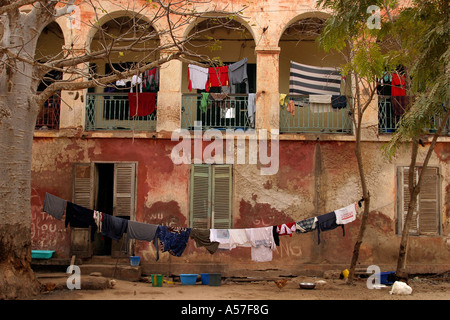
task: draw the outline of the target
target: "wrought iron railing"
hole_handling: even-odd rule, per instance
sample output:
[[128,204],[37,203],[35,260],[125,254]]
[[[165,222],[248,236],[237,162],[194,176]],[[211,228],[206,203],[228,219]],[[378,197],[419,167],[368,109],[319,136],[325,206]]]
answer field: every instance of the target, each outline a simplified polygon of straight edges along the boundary
[[[395,132],[402,117],[405,111],[406,104],[407,100],[401,100],[397,97],[389,96],[383,96],[379,95],[378,98],[378,127],[379,133],[386,134]],[[438,115],[431,118],[431,127],[427,130],[430,134],[435,132],[442,122],[442,118]],[[441,133],[443,135],[448,135],[450,132],[450,120],[449,120]]]
[[248,95],[244,94],[229,94],[223,100],[213,98],[213,95],[191,94],[182,94],[181,122],[181,128],[191,130],[197,127],[196,124],[201,124],[202,130],[211,129],[240,129],[247,130],[253,126],[254,120],[253,115],[249,116],[248,105]]
[[310,102],[308,95],[290,95],[285,97],[284,103],[281,107],[280,114],[280,133],[311,133],[322,134],[320,133],[348,134],[352,133],[351,109],[347,103],[331,104],[333,103],[316,103]]
[[58,130],[60,122],[60,114],[61,96],[60,92],[56,93],[45,102],[42,108],[37,117],[35,128],[37,130]]
[[127,130],[150,131],[156,131],[156,109],[150,114],[143,116],[130,116],[130,108],[128,95],[123,93],[88,93],[87,95],[85,123],[85,129],[88,131],[103,130]]

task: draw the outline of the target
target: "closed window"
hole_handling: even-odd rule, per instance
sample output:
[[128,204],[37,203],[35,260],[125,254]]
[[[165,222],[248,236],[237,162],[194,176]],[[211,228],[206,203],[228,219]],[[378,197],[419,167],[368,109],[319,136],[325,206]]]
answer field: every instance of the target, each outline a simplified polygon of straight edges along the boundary
[[[440,235],[440,189],[439,168],[435,167],[426,167],[421,185],[421,189],[413,212],[413,216],[410,228],[410,235]],[[398,223],[399,223],[398,234],[402,233],[410,199],[408,180],[409,167],[399,167],[397,179],[398,185],[398,210],[399,216]],[[414,184],[418,181],[419,174],[423,170],[422,167],[416,167],[414,173]]]
[[190,226],[193,228],[218,229],[224,229],[231,228],[232,214],[232,165],[217,165],[193,164],[191,168],[190,187]]

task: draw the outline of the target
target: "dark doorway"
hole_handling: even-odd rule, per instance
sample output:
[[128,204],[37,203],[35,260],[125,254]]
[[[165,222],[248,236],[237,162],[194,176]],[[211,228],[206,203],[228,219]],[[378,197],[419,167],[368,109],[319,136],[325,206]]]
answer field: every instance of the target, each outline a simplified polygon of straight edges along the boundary
[[[114,175],[114,163],[96,163],[96,189],[95,210],[99,211],[105,214],[113,215]],[[96,234],[95,244],[94,255],[111,255],[111,238],[104,236],[100,232]]]

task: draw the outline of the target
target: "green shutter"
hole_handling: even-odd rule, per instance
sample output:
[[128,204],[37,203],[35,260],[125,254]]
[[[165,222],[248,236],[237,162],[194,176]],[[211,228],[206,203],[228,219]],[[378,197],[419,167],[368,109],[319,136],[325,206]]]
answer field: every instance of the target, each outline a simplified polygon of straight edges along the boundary
[[93,198],[92,194],[93,186],[93,166],[89,163],[74,163],[73,166],[73,187],[72,202],[83,207],[91,209],[93,208]]
[[[399,167],[399,175],[401,190],[400,197],[401,195],[399,213],[401,213],[401,230],[403,230],[404,224],[405,219],[407,214],[409,202],[410,202],[409,181],[409,167]],[[411,221],[410,230],[410,234],[414,235],[418,235],[418,218],[417,201],[416,204]],[[414,183],[418,182],[417,181],[417,170],[415,170],[414,175]]]
[[[426,170],[422,179],[421,188],[416,204],[411,224],[410,234],[417,235],[434,235],[439,234],[439,179],[439,171],[437,167],[428,167]],[[407,212],[410,196],[408,184],[408,177],[409,167],[399,167],[399,184],[400,190],[399,213],[402,213],[401,226],[400,232],[403,228],[404,222]],[[414,174],[414,182],[417,182],[419,173],[423,169],[420,167],[416,167]]]
[[232,197],[232,165],[212,165],[212,180],[213,184],[212,195],[212,228],[219,229],[226,229],[231,228]]
[[135,198],[136,176],[136,163],[114,163],[114,196],[113,200],[114,216],[129,216],[130,218],[134,216],[135,206]]
[[192,228],[202,228],[207,229],[211,228],[210,222],[211,210],[211,187],[210,189],[211,181],[211,166],[207,165],[197,165],[195,164],[191,166],[191,179],[190,202],[190,219]]
[[428,167],[424,172],[421,185],[421,190],[419,194],[419,222],[418,220],[420,234],[424,234],[435,235],[439,234],[439,172],[437,167]]

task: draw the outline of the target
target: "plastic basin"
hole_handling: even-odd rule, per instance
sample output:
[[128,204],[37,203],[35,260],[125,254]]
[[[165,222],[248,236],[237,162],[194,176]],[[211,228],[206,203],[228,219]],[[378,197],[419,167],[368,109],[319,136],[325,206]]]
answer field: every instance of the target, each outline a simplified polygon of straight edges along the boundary
[[180,274],[180,278],[183,285],[195,285],[196,283],[197,278],[198,274]]
[[202,273],[201,275],[201,279],[202,285],[208,285],[209,283],[209,274],[207,273]]
[[209,286],[220,286],[221,284],[221,274],[219,273],[210,273],[209,276]]
[[140,261],[140,257],[138,256],[130,256],[130,262],[131,266],[139,266]]
[[382,272],[378,275],[380,275],[380,283],[386,285],[391,285],[393,284],[395,280],[392,279],[392,276],[396,274],[395,273],[394,271],[389,271],[391,272]]
[[32,250],[31,257],[33,259],[50,259],[55,251],[49,250]]

